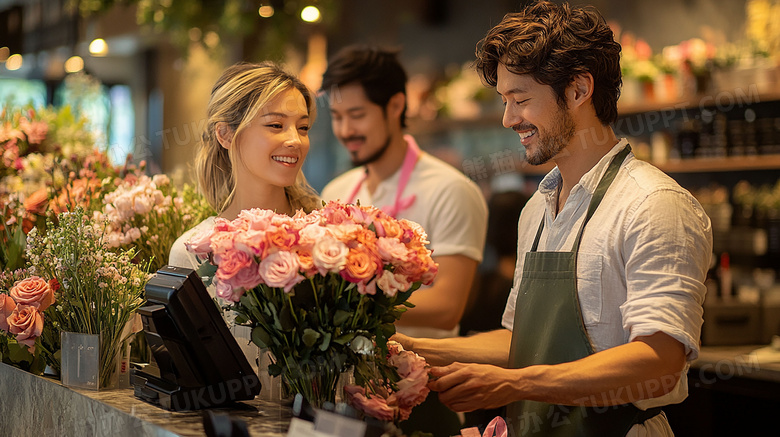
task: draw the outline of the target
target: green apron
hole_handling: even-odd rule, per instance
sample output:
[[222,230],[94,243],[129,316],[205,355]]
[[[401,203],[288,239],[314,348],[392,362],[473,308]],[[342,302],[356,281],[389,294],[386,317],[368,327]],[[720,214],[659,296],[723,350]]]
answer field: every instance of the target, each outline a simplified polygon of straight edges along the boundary
[[[544,225],[543,217],[530,252],[526,254],[522,280],[518,289],[509,361],[511,368],[519,368],[541,364],[550,365],[574,361],[595,353],[585,328],[579,303],[577,287],[577,254],[584,228],[600,203],[625,158],[631,150],[629,145],[612,159],[593,196],[571,252],[536,252]],[[630,404],[608,407],[587,407],[555,405],[531,401],[521,401],[509,405],[507,409],[507,424],[514,429],[514,436],[530,435],[563,437],[582,436],[625,436],[632,426],[660,413],[660,408],[643,411]]]

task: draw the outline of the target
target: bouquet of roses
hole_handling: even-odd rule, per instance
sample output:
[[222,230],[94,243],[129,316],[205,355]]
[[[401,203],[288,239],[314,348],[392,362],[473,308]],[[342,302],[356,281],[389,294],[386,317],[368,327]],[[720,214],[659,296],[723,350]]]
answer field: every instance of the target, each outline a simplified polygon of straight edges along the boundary
[[[0,282],[0,343],[0,360],[5,363],[13,365],[36,374],[43,373],[45,361],[40,353],[36,353],[36,347],[37,339],[42,335],[44,324],[44,313],[55,301],[55,293],[59,286],[56,279],[47,281],[37,276],[30,276],[17,281],[13,281],[17,277],[24,275],[26,271],[20,270],[14,273],[3,272]],[[13,285],[9,284],[12,280]]]
[[293,393],[300,393],[315,406],[334,401],[337,382],[342,372],[353,369],[357,385],[369,386],[379,372],[382,379],[395,383],[401,378],[388,362],[387,339],[395,333],[394,323],[411,304],[406,301],[420,285],[432,283],[438,268],[426,246],[428,237],[418,224],[404,219],[397,220],[377,208],[331,202],[307,215],[300,211],[293,217],[258,209],[243,211],[236,220],[216,219],[214,228],[194,237],[187,244],[187,249],[196,255],[209,259],[217,268],[214,280],[217,296],[234,303],[228,307],[237,313],[236,322],[251,324],[253,343],[271,351],[276,361],[267,369],[272,376],[281,375],[285,386]]

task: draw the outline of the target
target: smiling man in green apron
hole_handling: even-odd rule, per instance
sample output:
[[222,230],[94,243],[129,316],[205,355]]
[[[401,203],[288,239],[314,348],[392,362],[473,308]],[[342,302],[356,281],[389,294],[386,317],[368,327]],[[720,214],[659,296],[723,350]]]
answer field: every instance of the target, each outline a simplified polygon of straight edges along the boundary
[[594,10],[542,2],[507,16],[479,43],[476,67],[486,82],[495,87],[505,104],[503,125],[518,132],[529,163],[536,165],[552,160],[557,166],[545,178],[522,212],[518,225],[518,259],[513,286],[503,318],[504,329],[466,338],[439,340],[398,337],[402,342],[434,363],[432,388],[446,405],[459,412],[507,405],[507,420],[515,435],[572,436],[664,436],[673,434],[660,407],[682,401],[687,395],[686,367],[698,355],[705,289],[704,281],[712,250],[711,224],[697,200],[657,168],[635,158],[626,140],[617,138],[609,125],[616,119],[620,83],[620,47],[603,18]]

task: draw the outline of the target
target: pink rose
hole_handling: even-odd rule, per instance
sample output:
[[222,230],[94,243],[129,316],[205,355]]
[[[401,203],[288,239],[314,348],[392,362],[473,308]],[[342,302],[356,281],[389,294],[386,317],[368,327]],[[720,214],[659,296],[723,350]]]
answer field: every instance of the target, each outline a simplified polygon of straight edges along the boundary
[[388,270],[383,270],[377,281],[377,285],[383,292],[385,296],[394,297],[399,291],[403,292],[409,289],[410,285],[405,276],[401,274],[394,273]]
[[239,270],[229,281],[234,288],[240,287],[246,290],[252,289],[264,281],[263,280],[259,272],[259,265],[252,261],[248,266]]
[[55,299],[54,293],[47,281],[37,276],[32,276],[16,283],[10,290],[10,295],[18,305],[28,305],[43,311],[51,305]]
[[298,245],[306,247],[312,247],[318,240],[331,236],[326,227],[320,226],[317,224],[306,224],[299,232],[299,236]]
[[344,205],[334,201],[331,201],[324,206],[321,210],[321,214],[325,219],[326,223],[332,225],[340,225],[346,223],[353,223]]
[[344,387],[344,391],[347,395],[349,403],[355,408],[367,414],[380,420],[389,421],[393,421],[395,414],[395,410],[388,405],[387,400],[377,394],[372,394],[370,398],[366,396],[364,388],[353,385],[348,385]]
[[233,231],[220,231],[215,228],[211,236],[210,241],[210,247],[212,252],[216,255],[222,256],[229,251],[233,250],[234,246],[234,235]]
[[405,245],[400,240],[393,238],[386,238],[382,237],[377,239],[377,249],[380,256],[385,261],[395,265],[401,262],[407,262],[410,258],[409,251]]
[[428,375],[426,360],[412,351],[406,351],[399,345],[391,348],[388,342],[388,348],[390,352],[388,362],[396,368],[398,375],[402,378],[397,384],[398,390],[394,392],[388,400],[388,404],[397,405],[402,408],[411,408],[423,402],[429,393],[427,386],[429,380]]
[[420,281],[425,285],[431,285],[433,282],[438,272],[438,264],[434,262],[432,258],[428,257],[426,260],[427,262],[425,270],[421,276]]
[[236,235],[234,243],[235,250],[243,251],[251,255],[259,257],[263,257],[267,246],[266,241],[265,231],[249,229]]
[[241,287],[235,288],[227,281],[221,281],[217,278],[215,282],[216,294],[219,297],[228,301],[235,302],[239,302],[240,298],[244,295],[245,290]]
[[221,217],[217,217],[214,221],[214,232],[232,232],[238,229],[234,222]]
[[363,295],[375,295],[376,291],[377,281],[372,278],[368,283],[361,281],[357,283],[357,288],[359,293]]
[[312,256],[314,264],[317,268],[321,275],[325,275],[330,272],[337,273],[346,266],[347,256],[349,250],[345,244],[333,238],[327,237],[316,242],[312,250]]
[[387,361],[396,368],[399,375],[403,378],[409,377],[411,375],[426,371],[426,363],[425,359],[413,352],[404,350],[402,348],[395,354],[390,354]]
[[276,252],[263,259],[259,266],[259,271],[262,278],[266,285],[273,287],[284,288],[285,292],[289,293],[295,285],[306,279],[299,273],[300,265],[297,257],[294,253],[288,252]]
[[419,241],[420,244],[424,245],[431,244],[428,240],[427,234],[420,224],[406,219],[399,220],[405,235],[409,235],[406,232],[411,231],[413,235],[412,239]]
[[271,210],[255,208],[254,209],[246,210],[240,212],[238,217],[244,220],[248,225],[248,229],[257,230],[265,230],[270,226],[271,218],[276,214]]
[[237,275],[241,270],[249,267],[253,262],[249,255],[245,252],[233,250],[234,251],[229,251],[221,255],[221,256],[216,275],[220,280],[225,281],[230,279]]
[[346,205],[346,211],[350,220],[355,223],[359,224],[363,224],[367,225],[372,223],[376,214],[372,208],[362,207],[355,205]]
[[36,307],[25,305],[18,305],[7,319],[9,326],[9,332],[15,335],[18,343],[26,345],[32,354],[35,349],[34,344],[36,339],[41,335],[43,328],[43,317]]
[[400,380],[397,384],[398,390],[393,393],[388,400],[388,404],[394,404],[400,407],[406,407],[410,408],[418,405],[425,400],[430,391],[427,385],[429,380],[427,371],[423,369],[412,374]]
[[8,331],[9,327],[7,319],[13,312],[16,307],[16,304],[11,296],[0,292],[0,331]]
[[211,237],[213,233],[213,229],[205,229],[192,236],[185,244],[186,250],[200,257],[207,257],[211,250],[210,245],[211,241]]

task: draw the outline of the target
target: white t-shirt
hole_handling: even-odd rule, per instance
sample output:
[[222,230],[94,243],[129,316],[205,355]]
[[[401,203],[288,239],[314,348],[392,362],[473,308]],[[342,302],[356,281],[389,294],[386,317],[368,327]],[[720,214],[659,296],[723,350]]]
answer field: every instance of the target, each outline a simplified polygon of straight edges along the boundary
[[[584,323],[595,350],[599,351],[630,342],[637,337],[663,332],[683,343],[688,362],[698,357],[705,291],[704,283],[712,252],[711,222],[696,199],[666,174],[629,154],[595,213],[585,227],[578,255],[577,287]],[[542,217],[545,221],[538,251],[570,251],[585,215],[594,191],[613,156],[623,149],[627,143],[624,138],[574,186],[560,213],[554,216],[561,176],[557,166],[546,176],[523,210],[518,223],[518,255],[513,286],[501,323],[511,331],[513,327],[518,289],[523,273],[525,254],[530,250]],[[676,387],[668,394],[657,398],[634,402],[638,408],[644,409],[682,402],[687,396],[687,365]],[[672,435],[665,416],[658,416],[634,427],[628,435],[647,436]]]
[[[428,235],[433,256],[462,255],[481,262],[484,248],[487,224],[487,205],[480,189],[474,182],[450,165],[426,153],[422,153],[414,168],[401,197],[416,195],[415,202],[408,208],[400,211],[397,218],[404,218],[420,224]],[[380,182],[372,195],[363,183],[354,199],[364,205],[372,205],[380,208],[394,204],[400,175],[400,169],[390,177]],[[346,172],[329,183],[321,193],[322,200],[347,200],[363,177],[366,168],[360,167]],[[433,338],[457,336],[457,328],[451,331],[431,328],[417,328],[403,327],[403,332],[409,335]]]
[[200,223],[182,234],[172,245],[170,252],[168,264],[173,266],[191,268],[197,270],[203,260],[199,260],[195,255],[186,250],[184,243],[194,236],[199,233],[213,228],[216,216],[212,216],[205,219]]

